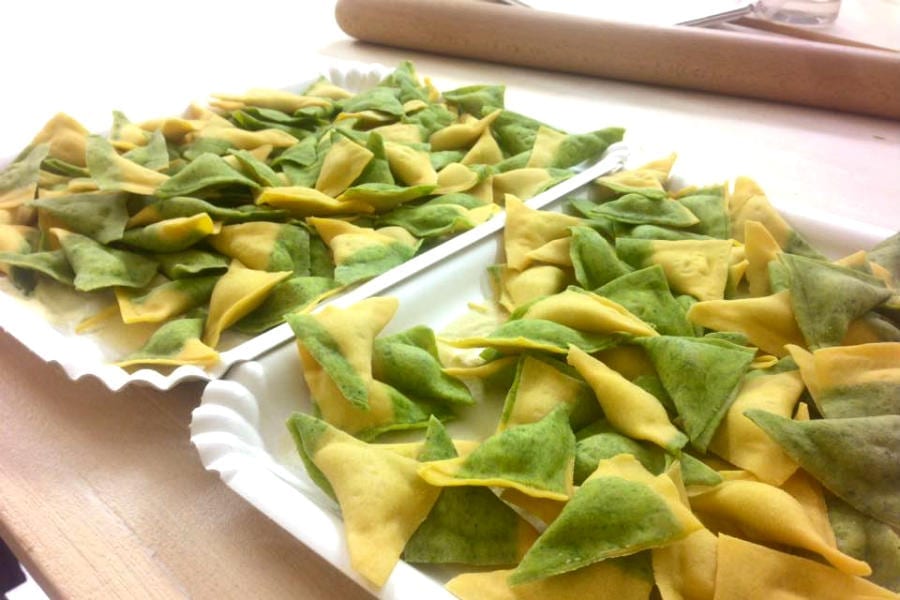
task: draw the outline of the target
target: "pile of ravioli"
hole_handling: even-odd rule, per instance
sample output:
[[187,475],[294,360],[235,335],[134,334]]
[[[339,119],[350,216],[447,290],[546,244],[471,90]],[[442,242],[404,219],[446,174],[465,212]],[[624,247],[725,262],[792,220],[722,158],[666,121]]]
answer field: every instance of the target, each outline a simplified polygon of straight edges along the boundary
[[96,297],[108,308],[78,324],[78,332],[110,326],[141,326],[149,330],[140,347],[117,362],[121,365],[215,364],[221,336],[227,329],[253,336],[282,322],[285,314],[309,309],[328,296],[397,266],[419,253],[496,215],[507,193],[527,198],[570,176],[577,165],[598,157],[624,134],[620,127],[572,135],[505,108],[503,85],[474,85],[443,92],[419,78],[412,63],[404,62],[370,89],[354,93],[322,78],[298,92],[255,88],[242,95],[215,94],[208,106],[191,105],[184,115],[135,123],[116,111],[109,134],[92,134],[67,114],[54,116],[0,176],[0,268],[22,292],[30,295],[39,284]]
[[[384,296],[289,317],[314,410],[294,413],[286,423],[309,475],[341,508],[352,567],[374,585],[383,586],[400,559],[441,577],[452,569],[446,588],[460,599],[607,599],[897,598],[900,587],[900,343],[896,281],[900,275],[900,235],[837,261],[821,255],[775,211],[761,188],[748,178],[705,188],[672,189],[673,156],[599,179],[586,192],[569,197],[562,212],[535,211],[513,195],[505,196],[504,262],[488,267],[495,295],[439,334],[425,324],[392,334],[381,333],[398,310],[398,299]],[[489,416],[483,436],[465,420]]]

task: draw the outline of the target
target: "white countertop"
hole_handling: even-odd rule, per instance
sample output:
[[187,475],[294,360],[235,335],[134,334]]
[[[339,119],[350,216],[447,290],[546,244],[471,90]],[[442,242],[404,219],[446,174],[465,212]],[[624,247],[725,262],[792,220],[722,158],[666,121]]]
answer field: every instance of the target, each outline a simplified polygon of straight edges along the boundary
[[357,43],[344,34],[332,19],[334,1],[291,2],[262,0],[251,3],[221,2],[215,4],[161,0],[127,13],[116,3],[99,1],[24,3],[6,21],[6,33],[0,37],[6,83],[0,106],[6,118],[0,130],[0,156],[15,155],[54,112],[66,111],[94,131],[108,128],[114,108],[137,120],[181,111],[191,100],[205,100],[207,93],[295,83],[314,66],[338,59],[394,64],[403,59],[413,59],[420,74],[431,76],[441,88],[475,82],[506,83],[509,106],[541,115],[560,127],[576,131],[621,124],[638,157],[678,151],[680,168],[710,183],[748,174],[758,180],[776,205],[826,211],[838,217],[900,230],[900,122],[764,102],[439,57]]

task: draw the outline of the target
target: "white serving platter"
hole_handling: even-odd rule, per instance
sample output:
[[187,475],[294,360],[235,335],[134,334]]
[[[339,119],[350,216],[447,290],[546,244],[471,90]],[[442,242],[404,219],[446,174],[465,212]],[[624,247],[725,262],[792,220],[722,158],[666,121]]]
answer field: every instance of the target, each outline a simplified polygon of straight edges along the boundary
[[[164,391],[188,380],[211,380],[223,376],[233,365],[256,357],[290,337],[290,329],[284,324],[256,336],[250,337],[226,331],[219,346],[219,362],[209,367],[186,365],[166,370],[149,368],[125,369],[112,363],[126,352],[136,349],[149,330],[110,325],[93,332],[77,333],[74,328],[80,321],[95,314],[111,301],[110,297],[100,294],[89,296],[75,293],[51,282],[40,285],[33,296],[27,297],[15,288],[7,277],[0,277],[0,326],[44,361],[58,363],[69,377],[76,380],[85,376],[97,377],[109,390],[116,391],[132,384],[148,385]],[[346,296],[357,298],[370,296],[398,281],[430,266],[445,254],[454,252],[485,235],[502,227],[502,217],[497,216],[488,222],[457,236],[398,267],[323,302],[327,304]],[[336,64],[286,89],[298,92],[321,75],[336,84],[354,92],[362,91],[375,85],[394,69],[381,64],[337,61]],[[599,162],[579,172],[576,179],[567,180],[532,201],[546,203],[555,189],[568,190],[584,181],[620,169],[628,155],[627,145],[620,142],[609,147]],[[509,108],[542,117],[515,104],[515,91],[508,93]]]
[[[236,365],[224,378],[208,383],[192,416],[191,438],[206,469],[216,471],[228,486],[302,542],[377,597],[394,600],[452,597],[442,586],[455,573],[447,568],[421,569],[400,561],[384,588],[374,588],[350,568],[338,505],[315,486],[307,475],[284,422],[295,411],[310,412],[311,405],[293,335],[261,354],[254,360]],[[363,288],[334,301],[343,307],[374,294],[399,298],[399,309],[383,333],[388,334],[424,323],[438,333],[467,312],[470,303],[481,304],[491,295],[486,270],[502,256],[502,230],[494,229],[455,253],[443,257],[411,277],[399,278],[368,296]],[[870,247],[896,232],[878,227],[831,218],[826,215],[782,210],[781,214],[818,249],[833,258]],[[447,426],[454,437],[482,438],[495,426],[498,407],[481,405]],[[691,176],[676,175],[672,178],[698,182],[690,163],[685,163]],[[549,211],[562,207],[562,202],[552,201],[541,206]],[[536,196],[533,208],[542,200]]]

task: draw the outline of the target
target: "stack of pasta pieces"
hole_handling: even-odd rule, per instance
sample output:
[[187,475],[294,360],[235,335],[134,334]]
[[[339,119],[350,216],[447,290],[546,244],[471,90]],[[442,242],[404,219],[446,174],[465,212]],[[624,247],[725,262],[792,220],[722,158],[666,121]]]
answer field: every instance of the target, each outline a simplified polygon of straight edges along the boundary
[[[762,190],[749,178],[710,188],[668,189],[674,156],[601,179],[557,213],[533,210],[512,195],[506,196],[505,263],[489,266],[495,297],[438,336],[424,324],[399,333],[379,335],[398,309],[397,299],[377,296],[346,308],[327,307],[315,314],[290,316],[316,415],[296,412],[287,423],[311,478],[337,502],[343,515],[352,565],[374,585],[383,585],[400,558],[417,565],[453,565],[456,570],[446,587],[459,598],[664,598],[896,598],[900,583],[900,548],[894,527],[900,526],[900,339],[895,282],[900,273],[900,237],[895,236],[867,251],[834,261],[819,254],[773,209]],[[454,440],[452,422],[483,417],[490,414],[486,435]],[[391,431],[420,429],[425,433],[404,444],[392,439]]]
[[219,94],[207,106],[191,105],[184,115],[134,123],[117,111],[109,134],[94,135],[65,113],[52,118],[22,153],[0,175],[0,268],[24,294],[44,285],[49,296],[77,293],[110,306],[80,324],[80,332],[110,326],[147,332],[131,354],[117,359],[120,366],[215,363],[221,335],[228,329],[252,336],[281,322],[285,313],[311,308],[327,296],[397,266],[423,250],[488,219],[500,210],[505,193],[529,197],[571,175],[576,165],[599,156],[624,134],[619,127],[572,135],[505,108],[503,85],[474,85],[441,93],[406,61],[364,90],[353,92],[323,77],[298,92],[257,88],[241,95]]

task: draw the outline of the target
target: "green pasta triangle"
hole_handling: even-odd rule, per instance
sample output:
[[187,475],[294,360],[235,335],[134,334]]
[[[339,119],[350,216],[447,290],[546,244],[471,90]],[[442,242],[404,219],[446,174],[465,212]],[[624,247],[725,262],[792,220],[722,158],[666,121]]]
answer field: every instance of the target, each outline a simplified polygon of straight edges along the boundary
[[158,266],[156,262],[142,255],[105,246],[86,236],[71,232],[57,230],[64,253],[75,274],[74,283],[75,288],[80,291],[89,291],[116,286],[141,288],[147,286],[156,273]]
[[825,498],[827,503],[829,520],[835,535],[839,550],[853,557],[868,563],[872,569],[872,574],[867,579],[894,592],[900,592],[900,537],[889,525],[865,515],[831,494],[827,494]]
[[177,196],[205,196],[225,186],[239,186],[257,190],[260,185],[231,166],[221,157],[207,151],[198,156],[157,188],[155,194],[162,198],[169,198]]
[[574,345],[590,353],[596,352],[617,345],[625,336],[621,334],[600,334],[580,331],[553,321],[542,319],[523,318],[508,321],[486,337],[461,338],[448,341],[453,345],[461,347],[485,347],[513,353],[529,350],[540,350],[563,355],[567,353],[569,345]]
[[660,265],[655,265],[624,274],[600,287],[595,292],[620,304],[642,320],[652,325],[660,334],[678,336],[693,336],[693,329],[687,318],[685,310],[670,291],[663,269]]
[[739,385],[755,356],[757,349],[737,345],[728,341],[714,338],[695,338],[675,336],[659,336],[647,338],[636,338],[635,342],[644,347],[658,374],[664,388],[673,401],[692,445],[704,453],[712,437],[734,398]]
[[[28,190],[31,186],[35,186],[39,179],[42,162],[46,159],[50,149],[50,143],[42,143],[26,149],[17,159],[0,171],[0,198],[8,194],[22,190]],[[33,196],[34,192],[29,189],[29,195]]]
[[211,364],[218,360],[218,353],[212,348],[202,343],[201,338],[205,317],[190,315],[163,323],[140,349],[115,364],[125,367],[144,364],[149,365]]
[[418,245],[410,246],[400,242],[392,242],[387,244],[375,243],[362,247],[353,254],[345,258],[341,263],[337,265],[334,272],[335,280],[342,285],[348,285],[377,276],[405,262],[414,256],[418,249]]
[[237,207],[221,207],[204,200],[187,196],[174,196],[176,197],[154,199],[132,218],[132,225],[141,224],[178,217],[187,217],[206,212],[213,220],[229,224],[263,220],[276,221],[286,218],[289,211],[251,204],[242,205]]
[[805,470],[829,490],[858,510],[895,527],[900,527],[900,497],[897,493],[900,471],[900,415],[886,415],[867,417],[797,421],[756,409],[743,413],[772,437]]
[[615,430],[604,418],[576,433],[576,443],[574,481],[580,485],[595,471],[602,460],[610,459],[621,454],[628,454],[634,456],[650,473],[657,474],[662,473],[666,465],[666,455],[664,450],[652,443],[636,440],[622,434]]
[[470,229],[476,224],[469,216],[466,208],[456,204],[436,204],[427,203],[422,205],[410,206],[401,206],[387,213],[379,218],[379,225],[393,225],[402,227],[416,237],[425,238],[431,238],[451,234]]
[[635,554],[643,550],[667,544],[682,539],[702,526],[680,499],[675,483],[666,475],[653,476],[632,455],[622,454],[614,458],[602,461],[595,472],[581,485],[557,517],[541,535],[509,577],[508,583],[516,585],[572,571],[603,560]]
[[127,206],[130,194],[122,192],[97,192],[93,193],[78,194],[33,200],[29,204],[52,216],[68,230],[89,237],[98,242],[105,244],[122,238],[129,217]]
[[377,338],[373,344],[372,369],[373,377],[388,384],[415,401],[445,405],[472,405],[475,401],[470,391],[462,381],[444,373],[439,358],[434,332],[426,326],[417,326],[397,334]]
[[156,254],[155,258],[159,263],[159,271],[170,279],[178,279],[196,276],[213,274],[220,275],[226,273],[230,260],[226,257],[220,254],[195,248],[191,248],[180,252]]
[[651,224],[674,227],[688,227],[699,223],[699,219],[682,203],[666,198],[649,198],[639,193],[628,193],[618,198],[596,205],[588,216],[603,216],[618,222],[638,225],[643,224]]
[[583,226],[576,226],[571,228],[571,241],[570,252],[576,279],[585,290],[594,290],[632,271],[631,267],[619,259],[613,246],[601,234],[591,227]]
[[821,390],[815,397],[815,404],[823,416],[827,418],[840,418],[874,416],[888,414],[900,415],[900,381],[871,381]]
[[486,439],[468,456],[427,463],[420,468],[420,475],[433,485],[446,486],[466,486],[471,485],[511,487],[530,495],[564,500],[571,494],[575,444],[574,436],[569,425],[567,411],[564,406],[560,406],[539,421],[506,429]]
[[41,273],[59,282],[70,286],[74,285],[74,274],[65,255],[62,250],[28,253],[0,252],[0,261],[12,267],[13,280],[16,285],[28,292],[34,289],[36,283],[35,273]]
[[679,197],[678,201],[686,207],[699,218],[700,222],[688,228],[691,232],[703,235],[707,235],[719,239],[728,239],[732,237],[731,224],[726,202],[724,187],[708,190],[704,190],[697,193]]
[[156,130],[148,135],[147,142],[145,146],[138,146],[124,153],[122,156],[135,163],[152,170],[162,170],[169,166],[170,160],[165,138],[160,130]]
[[891,297],[891,291],[879,280],[862,272],[823,261],[790,254],[781,254],[781,262],[789,269],[791,300],[795,317],[810,350],[841,344],[851,321],[862,316]]
[[[419,527],[407,543],[403,556],[410,563],[451,563],[484,566],[513,565],[521,558],[525,548],[533,541],[537,534],[514,510],[502,501],[487,487],[445,487],[426,519]],[[417,459],[422,462],[454,458],[457,453],[449,436],[440,421],[432,417],[426,433],[425,443]]]
[[895,281],[900,281],[900,231],[877,244],[867,253],[868,260],[877,264],[889,270],[893,276]]

